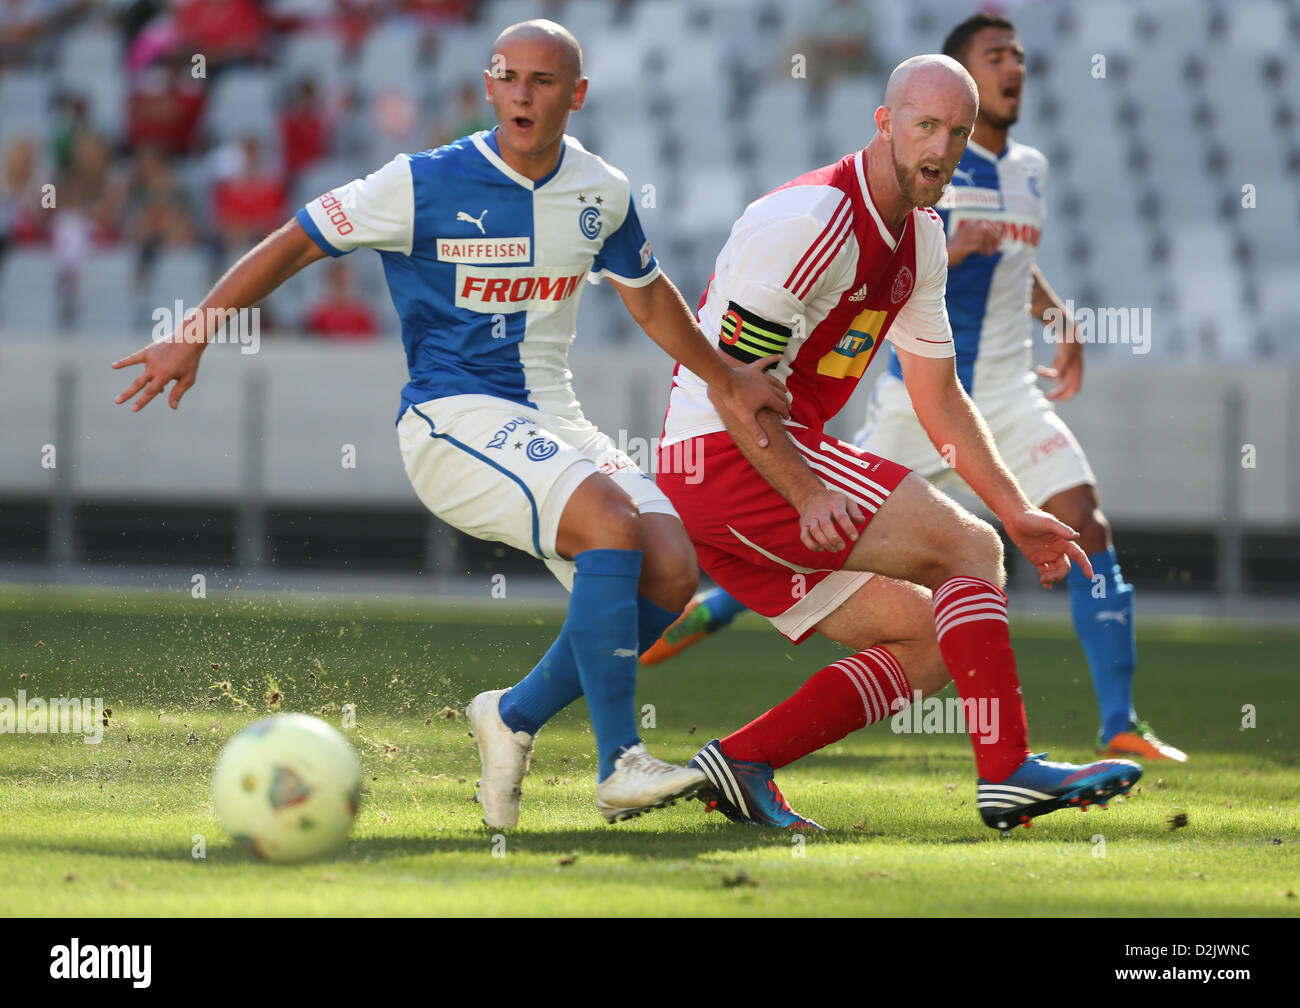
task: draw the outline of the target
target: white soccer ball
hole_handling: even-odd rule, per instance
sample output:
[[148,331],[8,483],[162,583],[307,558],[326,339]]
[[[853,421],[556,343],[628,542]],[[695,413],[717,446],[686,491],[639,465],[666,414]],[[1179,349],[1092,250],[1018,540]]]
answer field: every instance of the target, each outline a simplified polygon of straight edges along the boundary
[[227,742],[212,773],[213,804],[216,817],[235,841],[266,860],[278,863],[295,862],[327,853],[342,845],[351,828],[358,808],[362,769],[353,748],[337,730],[318,718],[300,713],[272,715],[247,727]]

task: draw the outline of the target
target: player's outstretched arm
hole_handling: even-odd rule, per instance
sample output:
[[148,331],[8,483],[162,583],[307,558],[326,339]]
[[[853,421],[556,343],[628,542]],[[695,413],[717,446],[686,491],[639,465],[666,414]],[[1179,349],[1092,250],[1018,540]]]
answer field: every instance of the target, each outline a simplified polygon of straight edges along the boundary
[[758,423],[757,416],[760,410],[767,409],[787,418],[790,414],[784,385],[763,370],[781,358],[775,355],[741,366],[732,367],[710,344],[699,328],[677,289],[667,277],[662,274],[650,283],[637,288],[613,281],[630,315],[654,341],[680,364],[698,376],[719,394],[749,431],[758,448],[766,448],[769,443],[768,435]]
[[917,418],[938,450],[994,513],[1018,548],[1034,564],[1044,587],[1066,576],[1072,560],[1090,577],[1092,572],[1087,556],[1075,541],[1079,534],[1067,525],[1031,505],[1000,456],[983,419],[957,380],[953,357],[927,358],[897,348],[904,378]]
[[112,364],[114,370],[141,364],[145,369],[114,401],[120,405],[140,393],[131,411],[136,413],[174,381],[169,398],[170,408],[177,409],[182,396],[195,382],[200,356],[230,309],[242,310],[258,303],[306,265],[323,258],[325,254],[307,234],[296,219],[292,219],[236,262],[217,283],[199,306],[180,321],[172,334]]
[[1058,382],[1046,395],[1050,401],[1068,401],[1080,390],[1083,373],[1083,345],[1077,341],[1075,325],[1064,304],[1035,264],[1032,268],[1033,283],[1029,310],[1034,317],[1047,323],[1056,340],[1057,349],[1050,367],[1037,366],[1037,375]]

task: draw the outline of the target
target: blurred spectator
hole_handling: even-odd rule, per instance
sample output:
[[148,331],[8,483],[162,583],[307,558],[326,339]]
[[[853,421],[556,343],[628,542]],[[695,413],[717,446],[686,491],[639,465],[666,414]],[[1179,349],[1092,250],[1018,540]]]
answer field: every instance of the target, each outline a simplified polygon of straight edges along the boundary
[[415,20],[425,27],[438,27],[451,24],[466,23],[473,20],[477,14],[478,0],[401,0],[397,6],[401,13]]
[[201,53],[205,56],[209,73],[227,66],[244,63],[262,63],[267,55],[272,25],[258,0],[175,0],[173,12],[183,51]]
[[93,135],[95,131],[89,120],[89,104],[85,95],[77,92],[61,92],[54,101],[54,122],[51,132],[51,142],[56,170],[63,173],[71,166],[77,145],[83,137]]
[[127,238],[138,248],[137,279],[142,282],[162,249],[186,247],[198,244],[199,234],[191,196],[176,177],[174,169],[165,152],[157,146],[146,146],[137,151],[126,197],[124,230]]
[[439,147],[461,137],[495,126],[495,120],[485,112],[487,104],[481,79],[463,82],[457,90],[454,104],[450,112],[439,124],[432,139],[432,147]]
[[387,0],[334,0],[334,24],[344,44],[349,59],[353,58],[370,31],[383,17]]
[[176,52],[168,56],[162,64],[142,71],[133,81],[128,100],[128,137],[132,148],[148,145],[157,146],[170,155],[185,155],[194,151],[200,121],[207,93],[205,82],[194,78],[190,72],[190,60],[182,53]]
[[119,238],[119,223],[125,190],[124,180],[114,171],[112,154],[108,143],[97,134],[86,132],[76,137],[69,165],[60,175],[56,188],[57,203],[54,216],[56,220],[65,214],[77,214],[85,223],[87,240],[94,244],[109,244]]
[[94,0],[0,0],[0,68],[47,64],[52,36],[58,27],[63,26],[90,8]]
[[48,211],[41,206],[41,184],[37,177],[38,161],[38,144],[31,137],[17,137],[10,141],[5,150],[0,168],[0,259],[9,246],[38,243],[45,239]]
[[241,253],[284,223],[286,217],[287,194],[283,177],[265,164],[261,142],[253,135],[241,140],[241,165],[236,173],[217,182],[214,193],[214,217],[224,256],[229,259]]
[[302,78],[294,85],[290,98],[281,111],[280,126],[286,173],[293,176],[318,161],[328,153],[332,130],[331,123],[319,96],[317,84],[313,78]]
[[354,279],[349,265],[342,257],[329,260],[327,271],[328,291],[316,302],[307,308],[304,317],[305,327],[308,333],[333,341],[350,342],[363,342],[375,339],[379,330],[378,318],[370,302],[354,293]]
[[96,247],[116,242],[124,193],[123,181],[114,173],[109,147],[103,139],[92,133],[85,133],[78,137],[73,148],[71,163],[56,184],[56,206],[52,212],[50,227],[51,241],[59,290],[60,323],[64,326],[70,324],[76,301],[76,286],[83,266]]
[[875,15],[869,0],[821,0],[801,23],[814,26],[797,41],[796,46],[807,54],[808,81],[820,90],[836,77],[877,73],[885,69],[871,43],[875,30]]

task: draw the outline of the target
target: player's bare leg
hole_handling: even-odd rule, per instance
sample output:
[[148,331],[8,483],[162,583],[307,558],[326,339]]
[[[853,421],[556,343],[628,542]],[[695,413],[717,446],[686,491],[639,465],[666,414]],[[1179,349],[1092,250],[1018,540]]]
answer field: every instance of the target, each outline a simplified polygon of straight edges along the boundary
[[1073,570],[1068,578],[1071,612],[1076,631],[1088,661],[1101,716],[1097,742],[1098,751],[1106,755],[1187,762],[1186,753],[1163,742],[1148,724],[1138,717],[1132,699],[1136,652],[1132,587],[1124,582],[1111,541],[1110,528],[1100,506],[1096,486],[1082,484],[1053,495],[1043,506],[1049,513],[1070,525],[1080,534],[1079,542],[1094,567],[1094,577],[1090,580]]

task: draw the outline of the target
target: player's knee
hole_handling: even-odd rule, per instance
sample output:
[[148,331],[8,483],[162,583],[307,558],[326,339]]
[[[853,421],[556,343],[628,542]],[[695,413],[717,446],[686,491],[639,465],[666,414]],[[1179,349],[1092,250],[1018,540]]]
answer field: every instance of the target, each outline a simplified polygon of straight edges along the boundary
[[699,582],[699,568],[694,550],[684,531],[680,530],[680,535],[645,537],[641,592],[654,603],[669,611],[682,611],[697,590]]
[[1088,510],[1077,524],[1070,523],[1079,534],[1078,542],[1085,553],[1091,555],[1106,549],[1110,543],[1110,530],[1107,518],[1098,506]]
[[653,585],[647,587],[646,596],[666,610],[679,612],[684,609],[699,587],[698,568],[679,561],[675,558],[668,567],[656,570]]
[[568,527],[562,529],[559,544],[563,555],[572,556],[593,549],[641,550],[642,540],[638,511],[630,499],[615,488],[614,492],[602,494],[598,500],[586,502],[580,516],[581,520],[568,523]]
[[935,588],[944,580],[957,576],[979,577],[1001,587],[1005,582],[1003,547],[997,532],[986,522],[972,515],[968,515],[957,531],[955,546],[942,558],[935,580],[929,587]]
[[1048,502],[1045,508],[1062,521],[1071,526],[1079,535],[1078,543],[1086,553],[1091,554],[1105,550],[1110,542],[1110,529],[1105,516],[1101,509],[1094,489],[1089,486],[1082,486],[1058,495]]

